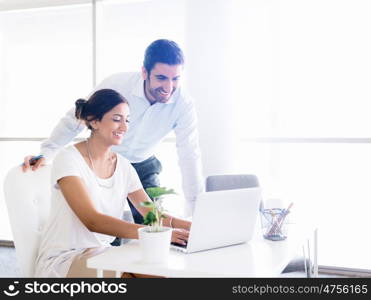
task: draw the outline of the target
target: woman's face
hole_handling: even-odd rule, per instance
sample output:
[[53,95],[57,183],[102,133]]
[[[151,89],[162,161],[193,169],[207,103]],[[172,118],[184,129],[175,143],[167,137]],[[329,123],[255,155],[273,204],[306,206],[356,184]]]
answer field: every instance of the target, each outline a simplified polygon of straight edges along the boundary
[[124,103],[120,103],[113,108],[104,115],[101,121],[92,121],[91,124],[94,129],[94,135],[102,139],[106,144],[111,145],[117,145],[121,144],[123,137],[128,129],[129,121],[129,108],[128,104]]

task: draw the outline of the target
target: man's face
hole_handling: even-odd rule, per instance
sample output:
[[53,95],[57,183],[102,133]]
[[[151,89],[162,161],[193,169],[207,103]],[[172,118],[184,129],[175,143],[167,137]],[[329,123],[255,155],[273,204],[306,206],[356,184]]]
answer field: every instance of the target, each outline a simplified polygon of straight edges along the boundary
[[180,84],[180,78],[183,67],[183,65],[170,65],[162,63],[156,63],[152,69],[149,74],[143,66],[142,73],[145,84],[144,88],[146,97],[152,105],[157,102],[163,103],[167,102]]

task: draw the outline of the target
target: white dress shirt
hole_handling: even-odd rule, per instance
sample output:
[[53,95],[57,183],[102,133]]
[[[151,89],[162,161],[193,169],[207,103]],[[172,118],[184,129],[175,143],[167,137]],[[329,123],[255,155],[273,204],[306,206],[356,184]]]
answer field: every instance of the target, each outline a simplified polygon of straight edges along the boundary
[[[128,100],[130,108],[130,126],[128,131],[125,135],[121,145],[114,146],[113,150],[124,156],[132,163],[144,161],[153,155],[155,148],[172,129],[176,136],[176,144],[182,178],[182,184],[186,201],[186,214],[191,215],[197,195],[204,190],[204,182],[201,170],[201,156],[198,139],[197,118],[192,98],[186,94],[184,90],[178,87],[167,103],[156,103],[151,105],[144,93],[144,81],[140,73],[118,73],[107,78],[95,88],[93,92],[97,90],[107,88],[116,90]],[[75,107],[63,117],[53,131],[49,139],[41,144],[41,153],[50,161],[60,148],[67,144],[86,127],[74,117]]]

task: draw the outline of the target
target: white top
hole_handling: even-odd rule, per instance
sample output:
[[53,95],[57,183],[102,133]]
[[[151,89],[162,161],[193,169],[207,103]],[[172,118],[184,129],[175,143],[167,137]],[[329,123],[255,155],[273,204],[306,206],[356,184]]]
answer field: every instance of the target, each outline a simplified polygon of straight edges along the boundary
[[75,146],[69,146],[59,152],[54,160],[51,173],[52,193],[50,215],[43,232],[38,256],[36,263],[35,277],[65,277],[75,256],[81,253],[87,248],[100,247],[109,247],[115,237],[89,231],[72,210],[65,199],[57,183],[58,180],[67,176],[79,176],[83,181],[97,210],[103,214],[118,218],[122,217],[126,203],[127,194],[143,188],[135,170],[131,165],[129,161],[117,154],[117,162],[115,171],[112,177],[107,179],[98,179],[106,186],[113,184],[111,188],[101,187],[97,182],[97,178]]
[[[167,103],[156,103],[151,106],[144,93],[144,82],[140,73],[118,73],[107,78],[93,90],[107,88],[114,89],[124,96],[128,101],[130,106],[130,127],[123,140],[122,144],[114,147],[113,150],[124,156],[132,163],[141,162],[153,155],[156,147],[170,131],[174,130],[176,137],[176,144],[182,177],[182,183],[185,197],[188,205],[189,213],[193,210],[194,202],[198,194],[204,190],[204,182],[201,169],[201,157],[198,139],[197,119],[193,101],[190,96],[186,95],[184,89],[178,87]],[[61,147],[67,144],[82,131],[85,126],[77,121],[74,115],[75,107],[63,117],[53,131],[50,137],[41,146],[41,152],[49,161]]]

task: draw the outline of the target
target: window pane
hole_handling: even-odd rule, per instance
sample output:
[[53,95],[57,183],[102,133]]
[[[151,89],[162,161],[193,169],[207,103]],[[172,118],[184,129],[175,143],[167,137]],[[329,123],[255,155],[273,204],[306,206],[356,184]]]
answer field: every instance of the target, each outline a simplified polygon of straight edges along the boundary
[[185,26],[185,21],[184,0],[153,0],[149,1],[104,1],[101,6],[100,39],[98,40],[99,46],[98,58],[99,68],[99,81],[105,77],[117,72],[136,72],[140,71],[143,63],[144,52],[146,48],[152,41],[162,38],[171,39],[177,42],[184,50]]
[[234,70],[240,113],[242,136],[335,137],[366,137],[370,136],[371,119],[369,115],[369,103],[371,96],[369,85],[371,78],[371,40],[367,37],[371,36],[371,2],[366,0],[315,0],[309,1],[284,0],[280,1],[236,1],[233,38],[234,42],[231,46],[235,55],[231,62]]
[[368,181],[371,176],[370,144],[269,144],[261,144],[245,143],[240,146],[242,151],[240,173],[253,173],[258,175],[263,191],[264,199],[275,197],[281,198],[287,202],[295,202],[292,211],[292,219],[299,224],[311,224],[319,228],[319,261],[321,265],[371,269],[371,265],[368,257],[371,250],[371,243],[367,237],[371,222],[369,215],[371,208],[371,188]]
[[371,161],[370,157],[371,145],[367,144],[306,144],[292,145],[286,144],[281,147],[280,174],[281,182],[285,195],[294,201],[298,199],[307,213],[306,220],[312,224],[318,224],[319,230],[320,263],[325,265],[338,266],[344,266],[356,268],[371,269],[369,254],[371,250],[371,243],[367,238],[371,222],[369,215],[371,208],[371,189],[369,183],[369,179],[371,175]]
[[360,137],[370,136],[371,119],[368,110],[371,93],[369,86],[371,79],[371,40],[367,37],[371,36],[371,1],[339,1],[335,0],[295,1],[282,1],[280,12],[280,48],[278,49],[280,56],[280,77],[275,79],[280,83],[280,100],[279,118],[280,134],[287,136],[333,136]]
[[5,12],[0,12],[0,80],[0,102],[1,106],[0,127],[0,136],[26,137],[31,136],[47,136],[56,123],[67,110],[72,107],[75,100],[80,97],[84,97],[89,93],[92,84],[91,27],[91,5],[75,5],[71,7],[63,7]]
[[37,8],[53,6],[61,6],[66,5],[77,4],[88,3],[92,1],[93,0],[35,0],[31,1],[27,0],[1,0],[0,3],[0,11],[5,10],[3,11],[10,10],[22,9]]

